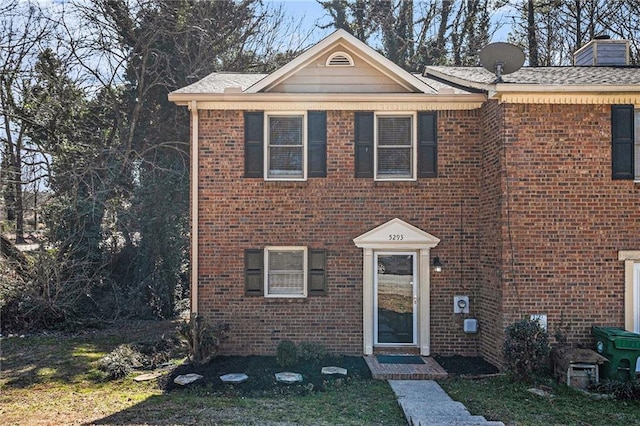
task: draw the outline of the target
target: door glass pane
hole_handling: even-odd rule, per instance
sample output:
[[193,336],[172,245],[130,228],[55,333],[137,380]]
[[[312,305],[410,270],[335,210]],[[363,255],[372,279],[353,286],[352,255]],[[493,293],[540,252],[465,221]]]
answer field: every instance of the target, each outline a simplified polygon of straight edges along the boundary
[[414,285],[413,254],[386,254],[377,256],[377,342],[382,344],[391,343],[411,344],[415,343],[414,332]]

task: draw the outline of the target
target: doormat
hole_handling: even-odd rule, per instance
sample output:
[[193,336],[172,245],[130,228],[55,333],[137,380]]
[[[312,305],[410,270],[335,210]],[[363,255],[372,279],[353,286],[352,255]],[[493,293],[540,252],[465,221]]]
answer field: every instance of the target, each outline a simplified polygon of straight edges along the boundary
[[376,357],[379,363],[384,364],[424,364],[424,360],[419,356],[394,355],[377,355]]

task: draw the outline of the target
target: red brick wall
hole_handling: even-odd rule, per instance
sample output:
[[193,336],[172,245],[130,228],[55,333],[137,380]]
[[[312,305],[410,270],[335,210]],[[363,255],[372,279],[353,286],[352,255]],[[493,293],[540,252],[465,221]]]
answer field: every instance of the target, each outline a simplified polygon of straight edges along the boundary
[[504,261],[503,256],[503,228],[505,220],[502,209],[504,186],[504,147],[502,142],[504,131],[504,115],[501,106],[496,102],[488,102],[482,110],[481,155],[480,159],[481,169],[479,183],[481,195],[479,213],[479,286],[478,290],[480,310],[479,316],[481,341],[480,354],[487,360],[497,365],[501,364],[500,350],[504,335],[504,326],[502,304],[503,285],[502,274]]
[[[550,335],[561,329],[573,344],[592,345],[591,325],[624,326],[624,280],[623,263],[617,260],[618,250],[640,248],[640,186],[630,181],[611,180],[611,150],[610,105],[492,105],[485,107],[485,115],[503,127],[495,126],[503,141],[502,174],[502,266],[497,269],[502,275],[502,292],[503,326],[523,317],[538,313],[547,315]],[[483,277],[498,300],[500,292],[487,269]],[[487,345],[482,352],[494,360],[498,349]],[[495,145],[489,140],[484,140],[484,147]],[[492,140],[496,140],[494,132],[488,132]],[[496,113],[505,115],[500,119]]]
[[[624,266],[617,259],[618,250],[640,248],[640,186],[628,181],[611,181],[610,150],[610,106],[578,105],[512,105],[489,101],[481,110],[440,112],[438,116],[438,178],[406,182],[382,182],[353,178],[353,113],[328,111],[328,177],[299,182],[272,182],[243,178],[243,112],[204,111],[200,113],[200,312],[231,324],[230,338],[223,346],[224,353],[272,354],[281,339],[320,341],[337,353],[362,353],[362,253],[351,239],[397,216],[442,240],[432,254],[441,257],[443,272],[431,275],[431,345],[433,354],[481,355],[499,365],[504,326],[535,313],[547,314],[550,334],[561,328],[572,343],[591,345],[591,324],[623,326]],[[243,250],[268,245],[304,245],[328,250],[328,296],[298,300],[278,300],[243,296]],[[453,295],[470,295],[471,316],[480,320],[479,335],[465,335],[462,331],[463,316],[452,314]]]
[[[453,314],[453,295],[468,294],[471,300],[471,315],[480,315],[479,273],[477,260],[481,254],[478,235],[478,212],[481,200],[478,179],[482,172],[480,165],[480,111],[445,112],[438,115],[439,154],[437,179],[420,179],[416,182],[375,182],[371,179],[354,179],[353,128],[353,112],[329,111],[327,115],[327,151],[328,177],[312,178],[305,182],[269,182],[243,178],[243,111],[201,111],[199,117],[200,151],[199,310],[215,321],[225,321],[231,325],[230,338],[223,345],[223,353],[272,354],[281,339],[320,341],[335,353],[362,353],[362,251],[355,246],[352,239],[396,216],[440,238],[442,242],[432,252],[442,260],[444,271],[431,277],[431,345],[433,353],[476,355],[479,350],[479,337],[462,333],[462,316]],[[305,245],[312,248],[325,248],[328,252],[328,294],[324,297],[311,297],[304,299],[269,299],[243,296],[243,250],[249,248],[262,248],[268,245]]]

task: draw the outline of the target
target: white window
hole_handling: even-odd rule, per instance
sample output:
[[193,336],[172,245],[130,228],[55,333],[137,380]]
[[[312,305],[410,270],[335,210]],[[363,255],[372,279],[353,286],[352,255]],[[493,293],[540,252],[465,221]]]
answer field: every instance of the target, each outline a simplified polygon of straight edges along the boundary
[[306,180],[306,143],[306,114],[302,113],[265,114],[266,123],[265,166],[267,180]]
[[307,251],[306,247],[267,247],[265,250],[265,263],[266,267],[265,280],[265,296],[270,297],[307,297]]
[[411,114],[397,115],[377,114],[375,121],[375,180],[416,180],[416,135],[415,116]]
[[634,177],[635,182],[640,182],[640,112],[637,108],[634,113],[634,172],[635,170]]

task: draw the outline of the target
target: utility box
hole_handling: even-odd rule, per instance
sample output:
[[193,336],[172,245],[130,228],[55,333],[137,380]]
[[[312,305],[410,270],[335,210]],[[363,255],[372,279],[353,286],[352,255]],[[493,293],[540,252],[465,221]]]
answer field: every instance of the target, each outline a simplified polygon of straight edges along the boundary
[[637,360],[640,358],[640,334],[632,333],[620,328],[593,326],[593,333],[596,339],[596,349],[598,353],[603,355],[610,361],[602,366],[601,373],[602,377],[612,380],[623,381],[635,379],[640,365]]
[[575,348],[563,345],[559,345],[553,349],[551,356],[554,366],[554,374],[559,383],[564,383],[571,387],[582,389],[586,389],[589,385],[599,383],[599,365],[607,362],[607,358],[598,354],[593,350],[581,348]]
[[594,364],[572,363],[567,370],[566,375],[566,383],[568,386],[580,389],[585,389],[590,385],[599,383],[599,372],[598,365]]

